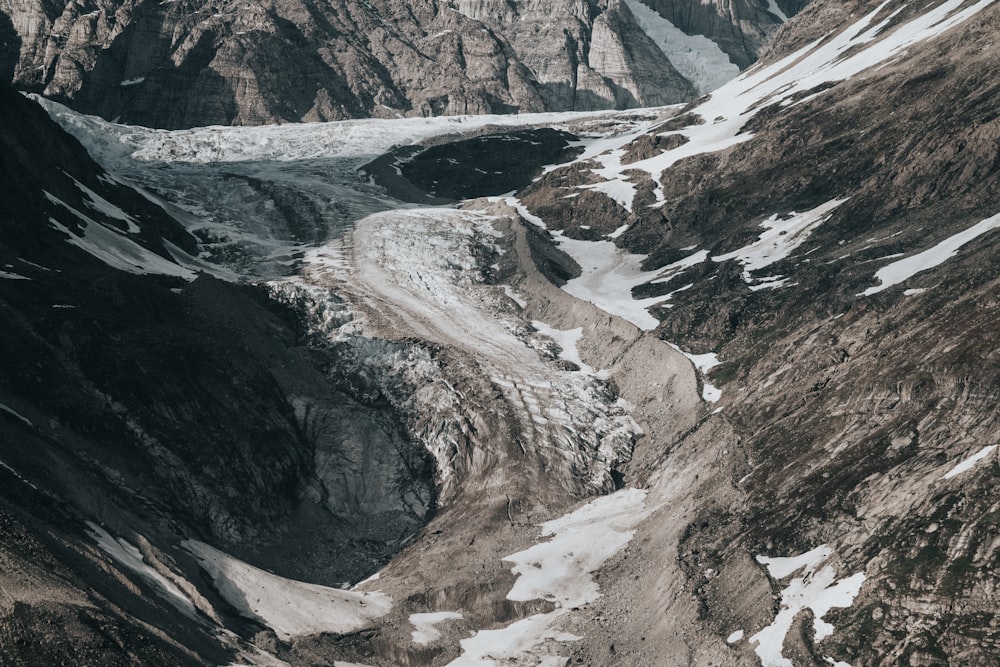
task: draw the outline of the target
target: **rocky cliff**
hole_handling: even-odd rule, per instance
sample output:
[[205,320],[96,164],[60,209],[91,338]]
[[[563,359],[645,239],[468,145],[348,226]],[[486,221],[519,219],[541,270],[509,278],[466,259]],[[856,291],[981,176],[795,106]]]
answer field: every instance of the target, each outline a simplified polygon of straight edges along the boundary
[[[780,20],[762,7],[743,7],[738,11],[699,10],[682,21],[634,2],[584,0],[522,3],[425,0],[414,2],[338,0],[332,3],[299,0],[253,3],[186,0],[166,3],[143,0],[56,3],[33,0],[5,0],[0,5],[0,72],[17,86],[70,104],[79,111],[131,123],[170,128],[217,124],[257,124],[282,121],[334,120],[347,118],[619,108],[667,104],[691,99],[704,77],[696,68],[735,75],[736,69],[709,38],[692,51],[686,33],[714,38],[740,67],[748,65]],[[649,14],[639,22],[633,10]]]

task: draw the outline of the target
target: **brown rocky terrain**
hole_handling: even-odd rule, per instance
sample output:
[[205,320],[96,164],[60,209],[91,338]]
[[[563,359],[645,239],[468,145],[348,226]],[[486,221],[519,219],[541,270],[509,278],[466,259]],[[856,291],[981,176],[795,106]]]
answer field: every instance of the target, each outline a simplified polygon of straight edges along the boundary
[[[652,106],[690,100],[695,92],[619,0],[505,3],[429,0],[403,3],[393,0],[317,2],[313,0],[283,0],[250,4],[226,0],[42,2],[38,0],[5,0],[0,6],[0,73],[20,89],[41,93],[85,113],[153,127],[173,128],[217,124],[250,125],[283,121],[315,121],[374,116],[472,114]],[[738,65],[747,66],[767,36],[780,24],[773,14],[749,5],[738,12],[714,11],[684,17],[683,30],[712,37],[726,25],[726,40],[740,40]]]

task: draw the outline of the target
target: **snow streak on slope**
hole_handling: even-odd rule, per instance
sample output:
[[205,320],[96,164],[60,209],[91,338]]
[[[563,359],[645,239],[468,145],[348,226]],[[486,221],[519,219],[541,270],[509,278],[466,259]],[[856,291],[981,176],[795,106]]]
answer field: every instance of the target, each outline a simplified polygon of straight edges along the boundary
[[256,568],[201,542],[188,540],[181,545],[197,557],[202,567],[212,578],[219,593],[244,616],[258,620],[274,630],[280,638],[286,641],[294,637],[327,632],[345,634],[369,627],[373,620],[388,613],[392,607],[391,599],[380,593],[361,593],[341,590],[286,579]]
[[940,479],[945,480],[950,479],[956,476],[969,471],[978,463],[988,457],[997,449],[997,445],[991,445],[983,448],[978,452],[972,456],[964,460],[955,466]]
[[[82,234],[77,234],[53,218],[49,219],[49,223],[68,236],[67,242],[78,247],[111,267],[134,274],[161,274],[192,280],[197,276],[194,272],[147,249],[126,237],[124,232],[110,229],[93,220],[46,191],[45,196],[52,202],[66,209],[83,224]],[[177,249],[175,259],[183,260],[185,253]]]
[[698,95],[703,95],[715,89],[739,75],[739,67],[731,62],[729,58],[714,41],[700,35],[688,35],[639,0],[624,0],[626,4],[642,29],[656,44],[681,75],[693,84]]
[[480,631],[470,638],[461,641],[463,655],[451,663],[448,667],[463,667],[501,665],[563,665],[566,658],[550,654],[543,646],[547,641],[566,642],[580,638],[556,630],[556,622],[571,610],[592,602],[600,596],[599,588],[591,575],[631,540],[637,526],[650,512],[645,506],[646,491],[626,489],[593,501],[571,513],[542,525],[541,536],[553,539],[507,557],[505,561],[513,563],[512,571],[519,576],[506,598],[513,601],[548,600],[556,604],[556,609],[546,614],[537,614],[500,629]]
[[809,92],[822,84],[837,82],[856,76],[868,69],[891,62],[913,44],[931,39],[960,24],[992,4],[995,0],[982,0],[962,8],[965,0],[948,0],[937,7],[884,33],[896,12],[875,23],[888,2],[836,35],[829,35],[770,65],[755,67],[712,93],[711,97],[691,111],[705,122],[675,131],[689,139],[687,143],[653,157],[627,165],[621,164],[621,151],[612,151],[596,158],[602,165],[593,172],[608,181],[626,184],[630,182],[624,171],[635,169],[647,172],[656,184],[656,194],[659,202],[665,201],[659,185],[662,173],[683,158],[726,149],[754,138],[751,133],[739,133],[746,123],[760,110],[772,104],[789,104],[794,96]]
[[806,212],[800,213],[794,212],[784,215],[774,215],[760,224],[765,230],[756,241],[740,249],[722,255],[711,257],[714,262],[736,260],[744,266],[743,277],[744,281],[758,287],[777,287],[776,281],[781,277],[753,278],[752,272],[765,268],[787,257],[805,242],[812,231],[829,218],[833,210],[846,201],[846,199],[834,199]]
[[185,614],[192,617],[196,616],[195,608],[190,598],[179,589],[176,585],[147,563],[139,549],[129,542],[121,538],[115,538],[95,523],[87,521],[88,531],[99,547],[116,561],[141,577],[154,587],[156,591],[174,606]]
[[857,296],[869,296],[904,282],[918,273],[935,268],[954,256],[962,247],[986,233],[1000,227],[1000,213],[979,223],[940,242],[927,250],[892,263],[877,271],[874,277],[880,281],[879,285],[868,288]]
[[796,557],[776,558],[757,556],[756,560],[767,567],[769,573],[775,580],[783,580],[800,571],[802,576],[791,579],[781,593],[782,607],[772,624],[752,636],[749,641],[757,644],[755,651],[761,660],[763,667],[793,667],[793,663],[783,655],[782,650],[785,638],[796,616],[805,609],[810,609],[814,615],[813,629],[815,642],[819,642],[832,634],[835,627],[822,619],[831,609],[851,606],[865,579],[865,575],[860,573],[838,580],[834,568],[828,564],[821,567],[834,552],[828,546],[823,545]]

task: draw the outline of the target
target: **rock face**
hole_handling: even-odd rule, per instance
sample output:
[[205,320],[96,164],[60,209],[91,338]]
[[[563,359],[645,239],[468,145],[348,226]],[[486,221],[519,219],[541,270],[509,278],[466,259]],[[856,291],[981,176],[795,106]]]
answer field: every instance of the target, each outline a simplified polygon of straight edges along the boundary
[[[475,114],[651,106],[690,100],[695,91],[620,0],[566,0],[526,3],[426,0],[416,2],[341,0],[275,0],[263,3],[196,0],[162,3],[151,0],[98,0],[89,3],[6,0],[0,6],[0,73],[20,87],[72,105],[76,110],[134,124],[170,128],[215,124],[257,124],[282,121],[319,121],[371,116]],[[699,17],[684,16],[676,27],[717,40],[740,67],[751,63],[764,39],[780,24],[773,14],[753,5],[721,13],[691,1]],[[668,3],[659,13],[671,19],[677,3]]]

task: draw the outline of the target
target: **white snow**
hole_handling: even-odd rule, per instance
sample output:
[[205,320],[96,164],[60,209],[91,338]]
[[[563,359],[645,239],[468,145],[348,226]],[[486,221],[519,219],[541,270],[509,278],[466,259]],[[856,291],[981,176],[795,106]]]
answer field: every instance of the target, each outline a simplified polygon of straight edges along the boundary
[[788,22],[788,17],[779,6],[775,0],[767,0],[768,4],[768,11],[776,17],[782,22]]
[[344,634],[369,627],[372,620],[388,613],[392,607],[392,601],[382,593],[359,593],[286,579],[252,566],[206,544],[193,540],[186,540],[181,545],[196,556],[202,567],[212,578],[219,593],[244,616],[258,620],[274,630],[282,640],[326,632]]
[[[750,273],[764,268],[790,256],[794,251],[804,243],[813,230],[828,219],[836,208],[845,202],[847,198],[831,200],[813,209],[800,213],[794,211],[785,215],[773,215],[759,225],[765,229],[755,242],[729,253],[712,257],[715,262],[735,260],[743,265],[743,279],[748,283],[756,282]],[[758,279],[768,283],[763,286],[774,287],[780,276]]]
[[6,413],[11,415],[20,420],[30,427],[34,427],[31,421],[13,409],[3,404],[0,404],[0,410]]
[[4,279],[17,280],[29,280],[31,279],[21,275],[0,270],[0,278]]
[[527,301],[520,295],[509,285],[504,284],[502,287],[506,296],[516,303],[522,309],[527,307]]
[[892,263],[875,272],[875,279],[880,281],[879,285],[867,289],[857,296],[870,296],[907,280],[918,273],[934,268],[956,255],[963,246],[992,230],[1000,226],[1000,213],[944,240],[924,251]]
[[728,636],[726,640],[729,644],[735,643],[743,639],[744,635],[744,630],[740,629],[735,631]]
[[119,85],[125,87],[136,85],[141,83],[145,81],[145,77],[136,77],[138,78],[129,79],[121,81]]
[[769,573],[775,580],[783,580],[798,572],[800,576],[791,579],[782,591],[781,608],[773,623],[752,636],[749,641],[756,644],[755,650],[764,667],[793,667],[793,663],[782,655],[782,647],[786,636],[796,616],[804,609],[811,609],[814,615],[814,635],[816,643],[833,634],[834,627],[822,619],[831,609],[850,607],[865,580],[865,575],[860,573],[838,580],[834,568],[829,565],[823,565],[833,553],[830,547],[822,545],[810,551],[795,557],[773,558],[757,555],[756,560],[767,567]]
[[594,184],[576,186],[580,189],[594,190],[603,193],[631,213],[632,211],[632,203],[634,199],[636,191],[636,186],[628,180],[614,180],[604,181]]
[[128,227],[128,232],[134,234],[139,233],[141,230],[134,218],[126,213],[119,207],[111,203],[76,179],[71,177],[74,183],[90,200],[87,205],[93,209],[109,217],[126,223]]
[[702,397],[706,402],[718,402],[721,398],[722,394],[721,390],[709,383],[705,377],[710,370],[722,363],[715,353],[694,354],[686,352],[678,346],[672,343],[667,342],[668,345],[682,354],[689,359],[702,376],[702,382],[703,386]]
[[552,339],[561,349],[558,357],[577,365],[584,374],[595,375],[594,369],[582,361],[578,350],[577,345],[583,334],[582,326],[569,330],[558,330],[540,321],[534,320],[530,323],[539,333]]
[[78,235],[51,216],[48,222],[68,236],[67,241],[95,257],[111,267],[134,274],[160,274],[180,277],[190,281],[197,277],[193,271],[156,254],[124,236],[123,232],[110,229],[93,220],[46,191],[45,196],[52,202],[63,207],[83,223],[83,235]]
[[994,444],[984,447],[974,455],[964,460],[955,466],[940,479],[944,480],[949,479],[972,469],[976,464],[990,456],[998,446]]
[[[686,269],[699,264],[707,260],[709,255],[708,250],[699,250],[686,257],[676,261],[657,270],[655,279],[650,282],[655,283],[663,283],[667,282]],[[691,248],[681,250],[690,250]]]
[[563,287],[566,292],[581,299],[592,303],[607,312],[631,322],[643,330],[653,330],[660,322],[647,311],[649,307],[663,302],[666,297],[660,296],[634,300],[631,295],[632,288],[650,281],[659,271],[644,271],[639,267],[646,256],[627,253],[608,241],[584,241],[569,238],[560,234],[555,234],[560,249],[566,252],[580,265],[582,272],[580,276],[567,282]]
[[688,35],[650,8],[638,0],[624,0],[626,4],[642,29],[656,44],[679,73],[693,84],[698,95],[703,95],[715,89],[739,75],[739,67],[731,62],[729,58],[714,41],[702,35]]
[[438,640],[441,636],[441,631],[434,627],[440,623],[449,620],[460,619],[464,617],[460,612],[447,611],[442,612],[418,613],[410,615],[409,620],[415,629],[411,634],[413,642],[420,645],[426,645]]
[[600,596],[599,587],[590,576],[631,540],[636,525],[651,512],[645,506],[646,492],[638,489],[626,489],[590,502],[573,512],[542,525],[541,536],[553,539],[503,559],[514,564],[511,571],[520,576],[506,598],[514,601],[549,600],[555,603],[557,609],[546,614],[536,614],[499,629],[481,631],[460,642],[464,653],[448,667],[496,666],[519,664],[562,665],[566,659],[549,654],[542,645],[548,640],[559,642],[576,641],[579,637],[554,630],[555,622],[572,609],[596,600]]
[[100,526],[87,520],[88,532],[102,550],[120,564],[137,574],[148,583],[167,601],[182,612],[191,617],[196,617],[196,610],[190,598],[179,589],[174,582],[170,580],[147,563],[138,548],[123,538],[115,538]]
[[33,489],[38,490],[40,489],[37,486],[24,477],[19,473],[12,467],[6,463],[0,460],[0,466],[8,471],[16,478]]

